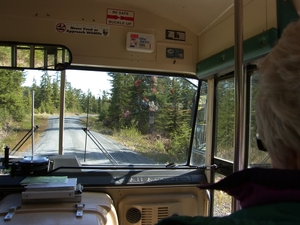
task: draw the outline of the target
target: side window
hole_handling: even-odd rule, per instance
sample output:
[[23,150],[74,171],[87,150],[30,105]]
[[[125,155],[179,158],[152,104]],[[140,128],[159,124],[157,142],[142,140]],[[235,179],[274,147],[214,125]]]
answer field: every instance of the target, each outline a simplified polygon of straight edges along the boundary
[[249,126],[249,150],[248,167],[269,167],[271,164],[270,159],[267,153],[267,152],[262,151],[258,150],[256,139],[257,130],[255,114],[255,104],[258,91],[259,81],[258,83],[259,76],[258,72],[259,71],[256,70],[248,72],[249,76],[250,74],[250,98],[249,105],[250,103]]
[[[217,81],[215,91],[215,126],[214,151],[215,163],[219,164],[219,162],[216,162],[216,157],[222,161],[226,161],[231,164],[233,163],[234,155],[234,103],[234,77],[229,75],[229,78]],[[231,214],[231,197],[226,193],[222,191],[214,191],[213,197],[214,201],[212,207],[214,216],[225,216]],[[215,171],[214,176],[214,182],[218,182],[219,180],[224,178],[225,176]]]
[[196,120],[194,136],[193,141],[193,149],[191,157],[191,165],[204,165],[205,163],[206,147],[206,121],[207,115],[206,117],[207,107],[207,82],[202,80],[201,85],[200,94],[198,106],[197,111],[197,116]]
[[215,157],[224,159],[232,162],[234,158],[234,99],[234,78],[232,78],[221,80],[217,83],[216,90],[216,118],[215,125],[216,123],[215,130]]
[[[216,81],[215,92],[215,113],[214,146],[214,163],[230,168],[233,164],[234,158],[234,125],[235,115],[234,102],[235,104],[234,95],[234,77],[229,74],[225,79],[223,78]],[[247,68],[247,94],[246,121],[245,128],[246,136],[245,144],[246,152],[248,152],[248,168],[255,167],[270,167],[270,160],[267,153],[259,150],[258,149],[256,141],[257,128],[255,114],[256,100],[258,92],[259,82],[259,74],[257,68],[252,65]],[[224,192],[220,191],[214,191],[213,198],[213,215],[218,216],[224,216],[230,214],[231,210],[231,197]],[[233,169],[226,171],[219,171],[214,173],[214,182],[217,182],[234,170]]]

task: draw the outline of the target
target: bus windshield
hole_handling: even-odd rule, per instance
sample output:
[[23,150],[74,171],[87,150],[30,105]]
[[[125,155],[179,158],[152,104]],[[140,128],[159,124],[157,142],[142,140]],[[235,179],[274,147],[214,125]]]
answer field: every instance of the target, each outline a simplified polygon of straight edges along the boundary
[[[0,82],[6,85],[6,92],[3,98],[8,104],[1,104],[1,120],[6,132],[1,138],[1,144],[10,148],[10,156],[21,157],[36,155],[51,157],[59,154],[75,156],[81,165],[151,165],[186,164],[191,144],[193,122],[195,116],[197,89],[200,82],[196,79],[174,74],[169,75],[125,72],[110,72],[78,70],[66,70],[65,93],[61,93],[61,72],[29,70],[20,71],[10,70],[0,70],[1,80],[8,79],[15,80],[11,82]],[[59,136],[60,126],[60,99],[65,99],[63,130],[63,135]],[[60,150],[58,142],[63,136],[63,146]],[[6,76],[8,72],[10,76]]]

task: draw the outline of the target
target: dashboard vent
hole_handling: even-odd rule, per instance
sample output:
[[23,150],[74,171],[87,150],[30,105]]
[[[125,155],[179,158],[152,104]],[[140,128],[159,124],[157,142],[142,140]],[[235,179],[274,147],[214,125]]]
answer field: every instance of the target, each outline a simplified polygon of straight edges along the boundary
[[141,225],[152,225],[156,223],[162,219],[166,217],[168,217],[168,207],[160,207],[155,206],[151,207],[143,207],[142,210],[142,218]]
[[174,215],[197,215],[197,206],[198,202],[194,195],[190,194],[183,195],[185,194],[180,193],[180,195],[176,194],[154,195],[134,195],[125,197],[119,202],[118,207],[119,212],[120,224],[125,225],[152,225],[157,223],[161,220],[167,217]]
[[140,224],[145,225],[152,225],[153,223],[153,209],[149,207],[150,208],[142,208],[142,223]]
[[158,211],[157,215],[158,221],[159,221],[164,218],[168,217],[169,213],[168,207],[158,207]]

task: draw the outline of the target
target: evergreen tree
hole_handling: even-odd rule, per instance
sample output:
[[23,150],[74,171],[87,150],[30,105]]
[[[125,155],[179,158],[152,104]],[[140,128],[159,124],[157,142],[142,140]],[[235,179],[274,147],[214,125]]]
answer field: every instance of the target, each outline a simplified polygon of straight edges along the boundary
[[112,82],[112,90],[111,103],[108,110],[109,114],[109,120],[112,125],[117,129],[123,128],[124,124],[124,114],[128,109],[129,105],[128,88],[130,85],[124,74],[120,73],[113,73],[115,74],[110,73],[109,75],[113,78],[111,82]]
[[123,106],[122,125],[123,127],[127,127],[128,128],[134,126],[135,116],[135,103],[134,84],[134,75],[129,73],[128,74],[124,74],[124,84],[122,89],[123,95],[123,100],[122,102]]
[[144,75],[139,75],[134,78],[132,88],[132,112],[134,126],[143,134],[149,133],[149,100],[147,92],[148,92],[147,87],[147,81]]
[[234,143],[234,138],[233,140],[234,134],[234,82],[233,77],[232,79],[228,79],[218,82],[217,87],[216,103],[217,103],[216,107],[217,111],[217,140],[218,145],[217,148],[217,156],[229,160],[233,160],[233,151],[232,151]]
[[110,103],[110,101],[108,95],[106,91],[103,91],[102,93],[102,97],[99,97],[99,121],[103,121],[107,120],[108,115],[108,111]]
[[158,107],[158,109],[155,114],[154,122],[156,131],[163,134],[163,135],[168,137],[170,133],[171,122],[170,119],[171,108],[169,103],[170,101],[170,93],[172,82],[170,78],[168,77],[162,77],[164,78],[159,78],[157,82],[156,94],[156,98]]
[[32,110],[32,90],[28,87],[24,87],[23,90],[23,101],[25,105],[25,112],[26,114],[30,114]]
[[34,105],[35,109],[39,110],[38,109],[40,108],[41,104],[40,91],[40,87],[37,85],[36,80],[37,79],[33,78],[30,94],[31,100],[32,98],[32,92],[34,92],[35,99],[34,100]]
[[83,112],[86,113],[87,109],[87,94],[85,93],[80,89],[75,89],[74,92],[75,98],[77,99],[79,112]]
[[21,85],[25,80],[25,76],[22,72],[18,71],[10,70],[0,70],[0,102],[1,114],[6,112],[10,114],[12,118],[18,121],[20,121],[24,118],[26,106],[22,100],[23,100],[23,89]]
[[[66,111],[71,112],[78,112],[80,110],[79,107],[79,96],[82,93],[81,90],[76,89],[72,88],[71,84],[70,82],[66,82],[65,100],[65,103]],[[86,107],[86,103],[84,107],[85,109]]]
[[40,108],[40,110],[43,114],[43,112],[49,113],[53,113],[54,109],[53,111],[54,105],[52,99],[53,93],[51,81],[51,78],[47,71],[46,70],[42,76],[41,75],[40,87],[40,91],[39,96],[41,103]]
[[89,94],[89,99],[90,113],[92,114],[96,114],[98,111],[98,104],[96,99],[95,96],[90,93]]
[[53,79],[52,86],[52,99],[51,97],[53,104],[53,105],[56,111],[60,110],[59,109],[60,103],[60,86],[59,82],[60,82],[58,74],[55,75],[57,76]]

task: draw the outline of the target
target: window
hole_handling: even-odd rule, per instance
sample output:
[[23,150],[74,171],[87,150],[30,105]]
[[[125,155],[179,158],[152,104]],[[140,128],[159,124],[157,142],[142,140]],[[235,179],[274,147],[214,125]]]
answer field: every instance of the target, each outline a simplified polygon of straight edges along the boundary
[[[197,115],[194,133],[193,145],[192,147],[193,149],[191,157],[191,164],[196,166],[203,165],[205,164],[206,148],[206,129],[207,121],[206,123],[207,115],[207,84],[206,80],[201,82],[200,90],[200,94],[199,101],[197,109]],[[195,94],[195,98],[196,100],[196,96]]]
[[258,92],[258,88],[259,82],[258,84],[259,75],[257,70],[256,70],[248,72],[250,76],[251,74],[250,81],[250,108],[249,125],[250,123],[249,130],[249,157],[248,161],[249,161],[248,166],[251,167],[255,167],[270,166],[270,159],[267,152],[262,151],[258,150],[258,149],[256,141],[256,136],[257,132],[255,114],[255,105],[256,99]]
[[[175,76],[168,76],[160,74],[130,73],[126,72],[107,72],[75,70],[66,70],[65,109],[63,144],[63,155],[75,155],[82,165],[165,165],[170,163],[179,164],[186,164],[190,149],[192,128],[198,83],[197,79]],[[59,118],[61,99],[60,86],[61,76],[60,72],[27,70],[23,71],[0,70],[2,102],[0,108],[2,130],[1,141],[2,146],[9,146],[11,155],[23,157],[31,155],[33,150],[35,155],[54,155],[59,153]],[[32,142],[31,121],[34,117],[35,131]],[[199,132],[202,133],[205,128],[203,118],[200,121],[203,125]],[[29,138],[21,141],[27,134]],[[201,94],[203,102],[205,94]],[[34,104],[34,113],[31,112]]]
[[234,112],[234,78],[230,78],[228,79],[221,80],[217,83],[216,92],[216,121],[215,156],[229,161],[233,161],[234,157]]

